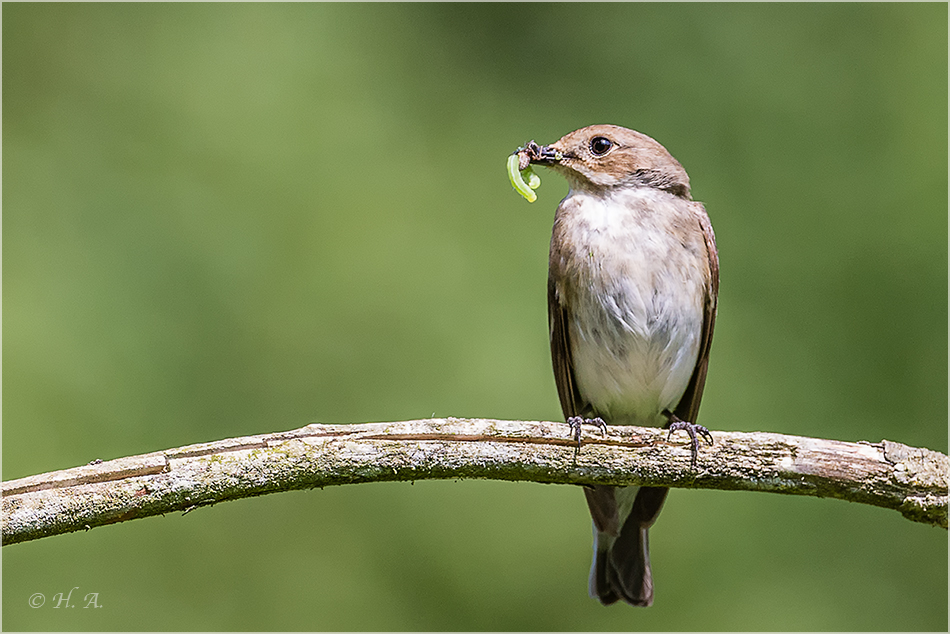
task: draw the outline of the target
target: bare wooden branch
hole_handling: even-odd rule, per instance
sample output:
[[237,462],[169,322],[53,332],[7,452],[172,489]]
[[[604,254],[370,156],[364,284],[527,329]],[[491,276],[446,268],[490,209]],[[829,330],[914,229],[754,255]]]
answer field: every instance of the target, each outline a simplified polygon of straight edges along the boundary
[[668,442],[665,429],[610,426],[607,437],[587,429],[579,450],[564,423],[450,418],[348,425],[311,425],[295,430],[200,444],[43,474],[3,483],[2,514],[3,545],[176,511],[187,511],[219,502],[275,492],[363,482],[472,478],[569,484],[659,485],[671,487],[758,491],[837,498],[898,510],[909,519],[948,528],[948,457],[940,453],[887,441],[854,443],[766,433],[714,432],[715,445],[701,448],[697,469],[692,471],[686,434],[678,433]]

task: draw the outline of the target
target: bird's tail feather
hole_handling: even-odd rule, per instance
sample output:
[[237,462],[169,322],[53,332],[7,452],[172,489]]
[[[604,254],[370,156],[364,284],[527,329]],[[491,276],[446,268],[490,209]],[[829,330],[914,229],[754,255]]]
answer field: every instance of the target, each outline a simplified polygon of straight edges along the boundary
[[[634,606],[650,606],[653,601],[653,583],[649,557],[648,530],[655,520],[665,499],[668,489],[651,487],[625,491],[617,487],[594,487],[587,496],[594,520],[594,553],[589,582],[590,595],[606,605],[622,600]],[[636,495],[632,505],[617,501],[617,497],[624,497],[628,491]],[[612,517],[605,517],[603,511],[612,508],[620,512]],[[627,517],[623,517],[622,512],[628,509]]]

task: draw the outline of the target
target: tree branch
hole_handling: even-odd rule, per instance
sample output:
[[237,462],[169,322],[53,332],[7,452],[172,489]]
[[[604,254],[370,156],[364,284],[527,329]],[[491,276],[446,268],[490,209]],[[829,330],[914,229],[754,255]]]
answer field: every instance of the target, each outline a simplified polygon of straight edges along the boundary
[[607,436],[587,430],[580,449],[571,441],[565,423],[450,418],[348,425],[311,425],[295,430],[200,444],[43,474],[3,483],[2,514],[3,545],[176,511],[184,511],[224,501],[282,491],[365,482],[472,478],[569,484],[642,485],[729,490],[747,490],[836,498],[898,510],[908,519],[948,528],[948,457],[940,453],[887,441],[853,443],[767,433],[714,432],[715,445],[701,448],[697,470],[690,468],[690,452],[685,434],[677,433],[669,443],[665,429],[610,426]]

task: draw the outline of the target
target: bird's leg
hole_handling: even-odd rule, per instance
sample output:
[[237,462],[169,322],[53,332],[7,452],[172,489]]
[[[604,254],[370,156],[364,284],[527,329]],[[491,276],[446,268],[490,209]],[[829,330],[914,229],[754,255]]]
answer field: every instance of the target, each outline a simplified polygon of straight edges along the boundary
[[700,438],[705,439],[711,446],[713,443],[713,437],[706,427],[693,423],[682,420],[667,409],[662,413],[670,419],[667,427],[669,431],[668,436],[669,441],[673,432],[679,430],[685,430],[690,437],[691,455],[691,467],[694,471],[697,466],[697,461]]
[[572,416],[567,419],[567,422],[570,427],[572,434],[572,436],[580,448],[581,442],[581,427],[583,424],[596,425],[605,436],[607,435],[607,427],[605,422],[600,417],[590,418],[585,418],[578,416]]

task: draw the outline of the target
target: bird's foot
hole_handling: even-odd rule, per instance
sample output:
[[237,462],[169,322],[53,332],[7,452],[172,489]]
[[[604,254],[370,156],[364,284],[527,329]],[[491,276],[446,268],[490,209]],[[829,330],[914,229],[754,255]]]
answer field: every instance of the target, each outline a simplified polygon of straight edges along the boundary
[[605,422],[600,417],[590,418],[585,418],[578,416],[572,416],[567,419],[567,422],[570,427],[572,436],[580,448],[581,442],[581,435],[582,431],[581,426],[585,424],[597,426],[600,430],[602,434],[607,435],[607,427]]
[[668,427],[668,441],[674,431],[682,430],[686,431],[690,438],[691,456],[691,467],[694,471],[697,466],[697,461],[700,439],[706,440],[710,446],[713,444],[713,438],[710,432],[706,427],[679,419],[675,414],[668,413],[670,421]]

